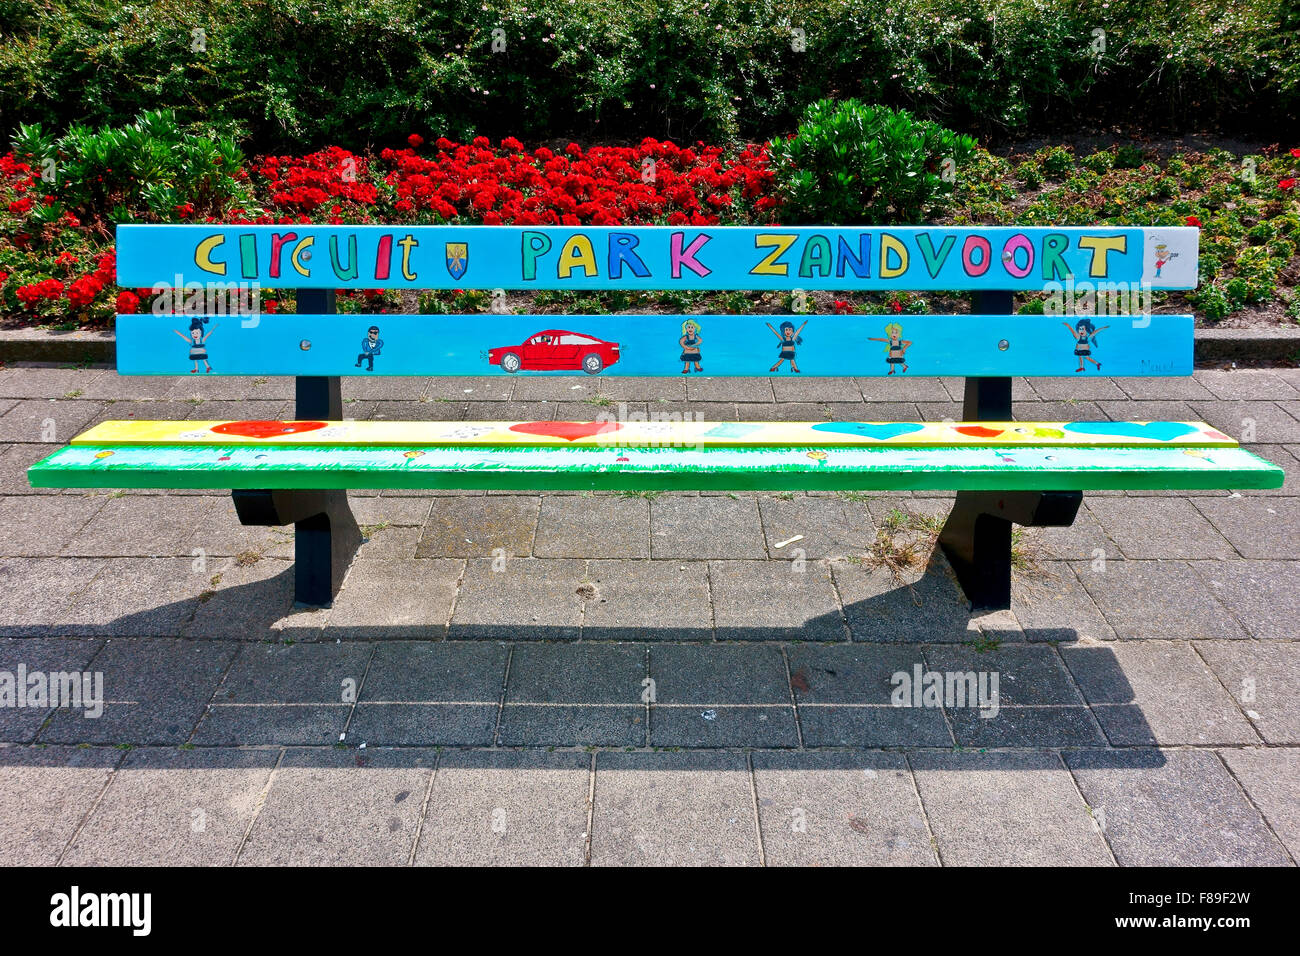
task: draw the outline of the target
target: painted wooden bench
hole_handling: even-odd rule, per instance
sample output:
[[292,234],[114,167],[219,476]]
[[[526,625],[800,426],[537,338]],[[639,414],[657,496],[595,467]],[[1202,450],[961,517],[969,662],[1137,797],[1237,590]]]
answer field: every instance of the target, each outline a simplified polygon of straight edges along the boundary
[[[295,375],[296,419],[289,421],[106,421],[28,470],[33,487],[229,489],[244,525],[296,525],[296,598],[312,606],[331,603],[361,537],[345,497],[348,488],[588,490],[954,490],[958,495],[939,539],[973,608],[1006,608],[1011,602],[1011,525],[1071,525],[1086,489],[1278,488],[1283,472],[1201,422],[1013,422],[1012,381],[1015,376],[1186,376],[1193,370],[1193,319],[1185,315],[1150,314],[1150,290],[1195,287],[1198,230],[1178,227],[674,228],[127,225],[117,229],[120,284],[187,290],[177,313],[118,316],[117,370],[123,375]],[[723,422],[599,416],[588,422],[344,422],[340,383],[342,375],[817,376],[965,377],[962,422]],[[543,315],[338,315],[336,289],[402,289],[603,290],[966,290],[974,292],[973,314]],[[251,286],[298,289],[298,314],[222,314],[223,293]],[[1016,291],[1050,291],[1049,314],[1013,314]]]

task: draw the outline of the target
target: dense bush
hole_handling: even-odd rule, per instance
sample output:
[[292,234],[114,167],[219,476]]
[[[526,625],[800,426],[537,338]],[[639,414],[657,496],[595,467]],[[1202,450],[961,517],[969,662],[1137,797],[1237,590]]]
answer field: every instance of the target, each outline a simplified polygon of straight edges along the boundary
[[271,150],[394,145],[411,130],[468,140],[474,133],[539,140],[560,136],[636,140],[645,135],[716,142],[764,138],[790,130],[806,106],[829,95],[895,106],[979,135],[1136,120],[1149,128],[1224,126],[1294,130],[1300,111],[1300,19],[1295,0],[746,0],[167,0],[121,4],[116,0],[0,0],[0,115],[7,135],[23,120],[61,129],[76,123],[122,125],[143,110],[174,108],[183,122],[205,120]]
[[969,159],[977,145],[971,137],[959,135],[932,122],[918,120],[909,113],[850,100],[841,102],[822,100],[807,109],[795,134],[768,143],[769,162],[774,174],[784,223],[901,224],[924,222],[952,190],[958,167]]

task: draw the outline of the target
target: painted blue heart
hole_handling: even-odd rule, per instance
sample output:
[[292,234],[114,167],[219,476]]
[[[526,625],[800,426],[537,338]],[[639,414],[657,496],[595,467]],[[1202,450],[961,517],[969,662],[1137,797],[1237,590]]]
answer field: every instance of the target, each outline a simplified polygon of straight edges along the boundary
[[923,430],[924,426],[917,423],[877,423],[855,422],[829,422],[812,425],[813,430],[860,436],[881,440],[885,440]]
[[1196,432],[1196,428],[1188,424],[1176,422],[1152,422],[1148,423],[1126,422],[1073,422],[1064,425],[1065,431],[1093,435],[1108,435],[1137,438],[1144,438],[1159,441],[1169,441]]

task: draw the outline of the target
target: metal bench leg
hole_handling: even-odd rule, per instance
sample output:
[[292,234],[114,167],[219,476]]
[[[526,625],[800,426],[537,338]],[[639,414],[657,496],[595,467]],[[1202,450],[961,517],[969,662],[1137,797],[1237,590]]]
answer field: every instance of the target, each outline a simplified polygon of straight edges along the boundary
[[318,606],[330,605],[361,542],[361,534],[347,501],[346,492],[338,490],[234,490],[232,496],[241,524],[257,526],[295,525],[295,600],[303,604]]
[[958,491],[954,507],[940,534],[939,541],[973,610],[1002,610],[1011,608],[1012,523],[1039,527],[1072,525],[1082,500],[1082,492],[1008,492]]

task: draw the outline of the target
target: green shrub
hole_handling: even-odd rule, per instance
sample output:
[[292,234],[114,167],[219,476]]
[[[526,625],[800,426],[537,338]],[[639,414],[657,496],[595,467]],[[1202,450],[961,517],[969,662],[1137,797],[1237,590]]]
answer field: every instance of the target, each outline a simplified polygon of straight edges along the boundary
[[906,112],[850,100],[839,102],[823,99],[807,109],[794,136],[769,142],[768,146],[784,223],[819,222],[836,225],[920,223],[950,195],[957,176],[974,151],[976,141]]
[[1069,148],[1062,146],[1056,146],[1041,152],[1041,165],[1045,173],[1053,179],[1063,179],[1075,169],[1075,157]]
[[48,170],[47,189],[58,201],[37,211],[56,220],[67,209],[83,219],[127,222],[141,217],[166,221],[220,214],[234,204],[251,205],[253,195],[242,170],[243,156],[232,137],[183,130],[170,110],[143,113],[131,124],[119,128],[75,126],[57,141],[37,124],[21,125],[12,142],[15,155],[29,162],[33,168]]

